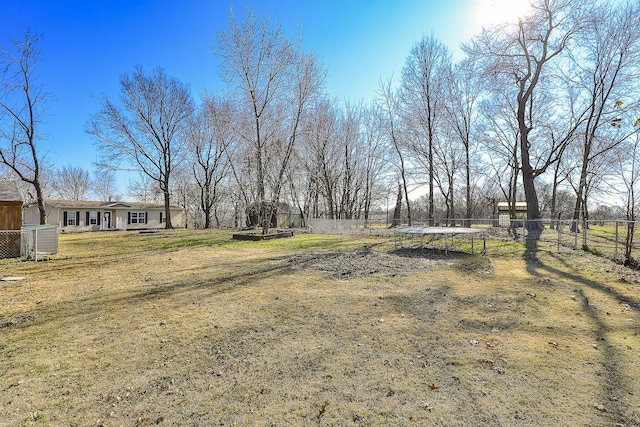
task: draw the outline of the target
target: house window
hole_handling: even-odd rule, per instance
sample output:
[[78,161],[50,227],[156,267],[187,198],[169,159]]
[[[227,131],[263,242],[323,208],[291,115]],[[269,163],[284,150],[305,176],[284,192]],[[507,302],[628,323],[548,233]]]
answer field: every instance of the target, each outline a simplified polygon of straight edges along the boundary
[[77,223],[77,219],[76,212],[74,211],[70,211],[68,212],[67,213],[67,218],[66,225],[70,226],[74,226],[78,225]]
[[90,211],[89,214],[89,225],[98,225],[98,212],[92,211]]
[[130,215],[130,223],[133,224],[142,224],[146,223],[146,213],[144,212],[131,212]]
[[160,221],[161,225],[163,223],[165,223],[165,221],[164,212],[160,212]]

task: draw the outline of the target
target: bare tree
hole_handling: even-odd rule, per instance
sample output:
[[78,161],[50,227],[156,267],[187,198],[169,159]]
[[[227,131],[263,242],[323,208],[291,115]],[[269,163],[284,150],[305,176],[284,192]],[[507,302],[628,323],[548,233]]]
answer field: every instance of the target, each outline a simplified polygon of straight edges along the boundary
[[0,160],[22,181],[32,186],[35,193],[35,200],[38,206],[40,224],[46,224],[43,186],[41,181],[42,163],[37,147],[42,135],[38,132],[47,97],[42,88],[37,82],[35,71],[40,53],[38,45],[43,37],[26,31],[20,39],[13,39],[8,47],[0,47],[0,71],[2,78],[0,82]]
[[472,188],[472,158],[474,146],[472,138],[472,128],[477,116],[476,106],[481,94],[482,88],[472,61],[467,60],[456,65],[452,70],[447,90],[447,101],[445,105],[446,118],[454,134],[458,138],[464,149],[465,198],[465,218],[471,218],[473,213]]
[[299,177],[295,183],[289,183],[295,187],[305,187],[305,210],[314,218],[325,216],[329,218],[360,219],[368,220],[374,202],[379,195],[378,188],[386,167],[386,157],[384,149],[383,115],[377,105],[366,106],[361,103],[346,103],[343,109],[337,108],[334,103],[325,98],[315,103],[312,115],[307,116],[302,131],[301,143],[297,151],[296,160],[305,174],[304,183],[299,172],[289,171],[289,180]]
[[509,204],[511,218],[515,218],[515,205],[517,201],[517,193],[519,178],[520,166],[518,144],[519,131],[515,113],[516,109],[510,93],[498,90],[492,92],[491,96],[483,100],[479,106],[479,143],[484,147],[485,157],[485,162],[490,173],[486,174],[488,179],[494,182],[501,192],[503,197]]
[[549,136],[547,130],[539,119],[543,110],[550,107],[548,98],[544,96],[548,92],[553,71],[551,67],[564,51],[575,34],[581,28],[584,12],[592,2],[580,2],[576,0],[535,0],[532,4],[530,14],[513,25],[500,26],[490,29],[485,29],[464,50],[480,62],[484,78],[493,80],[494,84],[513,87],[517,103],[516,118],[518,122],[520,159],[524,190],[527,203],[527,218],[535,221],[528,221],[527,226],[529,240],[538,240],[542,231],[542,225],[537,221],[540,217],[540,207],[534,180],[546,171],[548,167],[557,161],[559,153],[571,137],[570,132],[561,137]]
[[342,178],[340,184],[340,195],[339,210],[340,218],[347,219],[353,219],[357,214],[357,202],[362,190],[361,172],[363,148],[361,133],[364,110],[362,103],[356,104],[346,103],[343,112],[339,117],[338,126],[338,132],[337,136],[341,144],[342,158],[342,165],[335,165],[342,169]]
[[382,187],[380,184],[383,180],[385,173],[391,169],[387,164],[389,159],[385,148],[385,133],[384,124],[386,117],[380,106],[374,102],[369,107],[365,109],[363,120],[362,140],[363,146],[363,173],[364,177],[363,196],[360,205],[365,221],[369,220],[372,206],[375,200],[379,198],[378,192]]
[[218,34],[215,52],[221,61],[221,76],[229,84],[239,104],[241,122],[236,129],[241,138],[252,148],[255,189],[254,201],[258,203],[263,233],[268,233],[271,217],[285,182],[287,167],[297,141],[304,117],[309,111],[314,99],[319,93],[324,81],[325,73],[314,56],[302,52],[299,45],[292,45],[282,33],[280,26],[271,24],[268,20],[261,20],[253,13],[246,11],[243,23],[239,23],[231,15],[229,27]]
[[392,227],[401,226],[401,218],[402,206],[403,192],[402,185],[398,183],[398,190],[392,218]]
[[141,172],[138,172],[138,176],[129,178],[126,185],[126,194],[130,197],[139,202],[146,203],[159,203],[162,198],[163,191],[160,190],[158,182],[154,180],[147,175]]
[[[565,212],[570,212],[570,209],[566,209],[561,203],[564,195],[561,187],[566,183],[570,183],[569,177],[571,176],[572,166],[565,160],[572,158],[569,151],[571,147],[570,143],[559,159],[553,167],[552,171],[553,175],[551,186],[550,197],[548,204],[550,218],[556,218],[560,220]],[[552,222],[550,228],[554,228],[554,223]]]
[[[225,179],[229,171],[229,158],[232,143],[234,138],[233,123],[234,112],[231,103],[227,100],[218,99],[214,97],[206,97],[189,131],[189,150],[193,160],[191,169],[199,192],[199,205],[204,217],[204,228],[211,228],[211,214],[215,211],[214,207],[219,201],[221,195],[220,186],[221,181]],[[220,223],[216,218],[216,228]]]
[[174,169],[173,174],[173,178],[171,182],[171,195],[172,203],[184,209],[184,218],[183,222],[180,226],[197,228],[196,223],[200,210],[198,200],[199,192],[196,185],[191,168],[184,164],[179,167]]
[[156,183],[163,195],[165,208],[166,228],[172,228],[170,204],[171,173],[182,159],[185,153],[183,149],[186,126],[194,108],[188,86],[176,79],[167,75],[162,68],[156,68],[151,75],[145,75],[141,67],[137,67],[133,75],[125,74],[120,80],[121,99],[122,105],[118,106],[105,97],[101,99],[102,110],[92,118],[88,126],[87,132],[95,137],[104,163],[116,166],[126,163],[128,167],[140,171],[150,179]]
[[429,200],[428,213],[429,219],[433,219],[434,211],[434,200],[435,166],[434,148],[439,127],[443,118],[444,90],[446,81],[445,77],[449,71],[451,64],[450,54],[446,46],[434,37],[424,37],[413,47],[402,71],[402,97],[405,122],[413,128],[414,141],[411,146],[417,155],[426,158],[429,192]]
[[584,109],[584,123],[581,127],[581,138],[577,141],[580,163],[577,168],[579,175],[576,188],[576,202],[573,214],[575,230],[581,216],[586,219],[587,206],[586,204],[589,176],[594,176],[592,169],[599,167],[597,160],[622,144],[635,129],[622,123],[622,117],[639,102],[634,90],[640,70],[640,21],[637,17],[640,13],[640,4],[636,2],[620,6],[605,4],[594,10],[589,23],[579,35],[571,56],[570,83],[579,93],[574,102]]
[[65,200],[72,200],[76,201],[86,199],[91,187],[90,173],[80,167],[75,167],[71,165],[66,165],[61,168],[57,169],[53,172],[50,185],[55,195],[59,198]]
[[396,156],[389,156],[389,158],[397,158],[397,168],[407,206],[407,212],[408,226],[412,225],[411,203],[409,198],[408,181],[408,173],[403,144],[401,138],[401,132],[399,128],[399,122],[401,121],[400,110],[400,102],[398,90],[392,90],[392,82],[390,78],[387,82],[380,82],[379,87],[379,101],[382,106],[382,110],[385,116],[384,124],[384,128],[391,146],[394,151]]
[[116,188],[116,182],[114,172],[108,168],[102,168],[98,166],[93,172],[91,182],[91,191],[96,199],[102,201],[110,201],[119,199],[120,197]]
[[323,215],[331,219],[338,217],[338,198],[337,193],[342,174],[341,161],[342,151],[338,142],[338,119],[339,113],[331,102],[325,98],[314,103],[313,114],[305,120],[302,136],[302,142],[299,150],[300,156],[308,175],[308,204],[310,217],[317,218]]
[[626,191],[624,195],[625,203],[625,212],[627,223],[627,232],[625,244],[625,254],[624,265],[636,267],[638,263],[632,256],[635,228],[635,223],[638,218],[637,212],[638,202],[638,194],[640,191],[640,133],[637,133],[629,138],[629,146],[626,152],[631,154],[628,156],[618,156],[619,165],[618,169],[621,179],[624,184]]
[[436,140],[434,147],[435,169],[436,169],[435,178],[438,188],[443,198],[446,210],[444,218],[450,220],[450,225],[455,227],[455,223],[456,211],[455,213],[456,200],[454,196],[456,191],[456,180],[464,166],[465,150],[465,145],[456,137],[454,129],[448,126]]

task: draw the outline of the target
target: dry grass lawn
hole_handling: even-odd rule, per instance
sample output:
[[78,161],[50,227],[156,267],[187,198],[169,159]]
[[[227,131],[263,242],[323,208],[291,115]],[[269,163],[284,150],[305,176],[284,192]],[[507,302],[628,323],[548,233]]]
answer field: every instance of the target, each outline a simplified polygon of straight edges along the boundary
[[38,263],[12,260],[0,260],[0,277],[23,276],[22,281],[0,281],[0,425],[5,426],[299,426],[481,426],[640,426],[640,284],[634,275],[602,258],[581,252],[556,253],[543,247],[525,252],[521,243],[489,242],[489,256],[453,252],[397,250],[388,238],[303,235],[266,242],[232,242],[229,231],[179,231],[143,235],[133,232],[91,233],[61,236],[60,254]]

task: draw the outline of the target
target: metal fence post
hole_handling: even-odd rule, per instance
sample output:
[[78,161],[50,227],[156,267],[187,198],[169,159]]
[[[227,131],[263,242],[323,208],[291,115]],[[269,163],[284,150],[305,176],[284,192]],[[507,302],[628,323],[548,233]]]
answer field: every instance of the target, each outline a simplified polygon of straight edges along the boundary
[[557,252],[560,253],[561,244],[562,236],[562,226],[558,220],[557,227]]
[[619,228],[619,223],[620,222],[616,221],[615,230],[615,241],[614,260],[617,261],[618,259],[618,248]]

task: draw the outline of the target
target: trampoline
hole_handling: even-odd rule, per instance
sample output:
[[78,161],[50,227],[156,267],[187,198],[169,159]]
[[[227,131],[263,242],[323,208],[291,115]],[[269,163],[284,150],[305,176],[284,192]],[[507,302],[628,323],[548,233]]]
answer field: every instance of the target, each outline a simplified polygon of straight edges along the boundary
[[471,253],[474,254],[475,250],[475,237],[479,235],[483,239],[482,253],[486,253],[486,238],[484,229],[460,227],[451,227],[430,226],[426,227],[402,227],[395,230],[395,241],[396,247],[402,247],[405,239],[409,239],[413,240],[419,237],[421,251],[424,247],[426,238],[430,238],[429,243],[438,238],[445,238],[445,254],[448,254],[449,246],[449,240],[457,236],[463,236],[471,239]]

